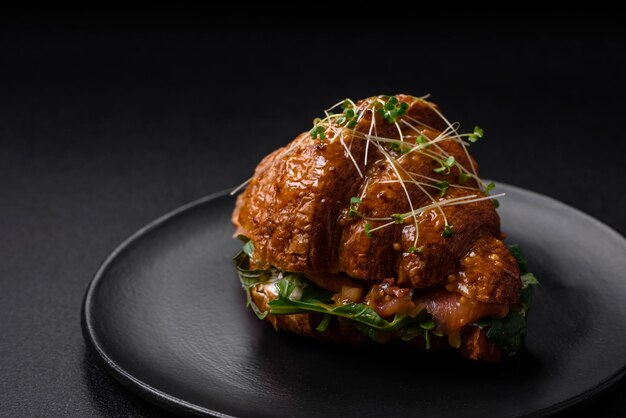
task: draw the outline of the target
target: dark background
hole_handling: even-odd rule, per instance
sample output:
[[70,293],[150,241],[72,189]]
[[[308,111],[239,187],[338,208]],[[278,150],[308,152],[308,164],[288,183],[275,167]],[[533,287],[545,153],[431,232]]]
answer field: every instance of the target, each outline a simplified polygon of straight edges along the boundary
[[[80,308],[85,289],[100,262],[124,238],[159,215],[196,198],[237,184],[247,178],[261,157],[311,126],[311,120],[327,106],[345,97],[360,98],[375,94],[404,92],[417,95],[429,93],[450,117],[469,129],[478,123],[487,137],[473,148],[484,176],[552,196],[589,213],[626,235],[626,198],[621,189],[624,172],[624,98],[626,94],[626,42],[620,25],[604,17],[576,16],[571,19],[558,15],[539,20],[486,19],[479,13],[455,20],[413,21],[400,25],[373,22],[363,26],[344,24],[322,31],[315,15],[289,24],[294,33],[268,32],[279,19],[258,20],[249,27],[264,31],[240,32],[224,30],[233,21],[177,13],[146,17],[59,16],[25,15],[0,19],[0,416],[46,416],[159,417],[167,414],[122,389],[100,366],[84,345],[80,329]],[[626,384],[623,379],[615,388],[577,409],[581,413],[617,417],[626,414]]]

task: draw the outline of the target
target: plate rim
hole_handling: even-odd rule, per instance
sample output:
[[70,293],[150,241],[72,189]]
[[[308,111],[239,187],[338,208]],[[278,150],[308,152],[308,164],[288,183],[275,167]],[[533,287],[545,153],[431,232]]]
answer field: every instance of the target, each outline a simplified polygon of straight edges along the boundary
[[[91,313],[94,293],[100,280],[105,276],[109,266],[119,254],[134,244],[141,238],[164,223],[180,214],[210,201],[224,197],[232,193],[236,189],[232,187],[199,198],[177,207],[152,221],[140,228],[116,246],[114,250],[105,258],[88,284],[81,306],[81,330],[87,347],[95,352],[99,361],[112,376],[125,388],[154,404],[167,410],[178,413],[182,412],[189,415],[202,415],[220,418],[236,418],[230,415],[194,404],[159,390],[135,377],[110,358],[97,340]],[[545,417],[565,410],[573,405],[585,402],[612,386],[626,375],[626,362],[614,374],[590,389],[565,400],[522,416],[529,417]],[[537,199],[564,206],[601,228],[616,239],[626,242],[626,237],[604,222],[579,209],[550,196],[502,182],[495,182],[521,194],[525,194]]]
[[196,415],[203,414],[219,418],[237,418],[230,415],[199,406],[159,390],[153,387],[132,375],[110,358],[97,340],[91,315],[91,309],[93,301],[93,295],[98,284],[105,274],[109,266],[119,254],[132,245],[142,237],[175,216],[209,201],[223,197],[231,193],[234,188],[229,188],[205,196],[182,205],[164,214],[140,228],[116,246],[114,250],[105,258],[96,271],[87,288],[81,307],[81,326],[83,337],[88,347],[96,353],[99,360],[118,382],[128,389],[154,404],[174,412],[180,412],[181,408],[185,414]]

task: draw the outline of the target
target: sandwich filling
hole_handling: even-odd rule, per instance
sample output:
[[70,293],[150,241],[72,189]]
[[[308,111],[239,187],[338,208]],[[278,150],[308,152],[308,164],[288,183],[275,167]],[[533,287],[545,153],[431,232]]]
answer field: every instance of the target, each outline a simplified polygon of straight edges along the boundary
[[457,285],[425,290],[397,286],[393,277],[377,282],[360,283],[343,274],[304,273],[290,273],[271,267],[264,269],[256,268],[253,243],[243,236],[239,237],[246,242],[235,260],[241,283],[246,292],[249,305],[260,319],[268,319],[277,328],[276,315],[315,314],[318,322],[314,330],[322,336],[334,321],[341,321],[342,325],[350,327],[377,342],[387,342],[394,339],[417,342],[429,350],[432,344],[442,348],[442,342],[456,349],[461,347],[462,337],[469,330],[485,330],[485,336],[499,349],[494,358],[479,358],[483,360],[497,360],[501,352],[511,356],[522,348],[526,332],[526,316],[530,305],[533,285],[537,284],[536,278],[527,269],[527,264],[518,246],[514,245],[509,247],[522,274],[522,288],[520,302],[515,304],[486,303],[466,296]]

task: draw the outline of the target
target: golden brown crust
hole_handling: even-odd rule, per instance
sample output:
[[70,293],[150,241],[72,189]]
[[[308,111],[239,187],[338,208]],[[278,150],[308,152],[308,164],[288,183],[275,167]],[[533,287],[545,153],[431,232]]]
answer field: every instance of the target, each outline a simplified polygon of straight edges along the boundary
[[[349,134],[334,140],[317,141],[311,139],[309,133],[303,133],[287,146],[269,155],[258,166],[254,177],[238,202],[240,207],[236,224],[246,231],[263,258],[276,267],[293,272],[336,272],[343,271],[356,278],[377,279],[385,260],[369,264],[369,269],[362,274],[341,268],[339,252],[342,245],[342,223],[338,221],[342,212],[349,206],[350,197],[356,194],[363,181],[358,172],[364,170],[366,142]],[[416,101],[408,111],[409,116],[424,121],[440,129],[444,126],[433,111],[421,101]],[[380,135],[398,136],[395,125],[385,125],[377,114],[377,124]],[[357,127],[360,132],[367,131],[370,125],[371,116],[368,111]],[[368,166],[374,165],[382,156],[371,146]],[[385,246],[382,241],[376,253],[382,253]],[[359,169],[347,155],[348,148]],[[399,189],[397,185],[391,189]]]
[[[417,216],[418,230],[411,216],[401,223],[376,230],[369,238],[365,232],[367,223],[371,229],[388,222],[370,218],[389,218],[390,214],[406,213],[415,208],[431,204],[433,200],[486,197],[477,187],[478,183],[470,177],[461,181],[459,168],[455,165],[441,173],[433,171],[441,164],[421,151],[406,154],[368,142],[347,130],[333,133],[323,141],[312,139],[309,133],[303,133],[288,145],[271,153],[259,164],[249,185],[238,198],[233,217],[237,232],[251,238],[255,249],[253,265],[258,268],[273,266],[285,271],[302,273],[326,284],[322,286],[335,292],[342,286],[339,282],[328,285],[329,277],[360,281],[356,287],[371,288],[386,278],[394,278],[396,286],[413,289],[446,289],[474,301],[507,307],[519,301],[521,286],[520,273],[515,260],[501,239],[500,219],[490,200],[426,209]],[[375,123],[377,136],[417,142],[419,135],[434,140],[447,126],[440,117],[435,105],[399,94],[397,99],[408,103],[407,118],[415,122],[415,126],[387,123],[376,112],[366,112],[354,130],[366,134]],[[320,314],[267,315],[267,319],[276,328],[319,339],[355,343],[369,341],[368,337],[356,330],[350,321],[334,318],[325,332],[315,330],[323,318]],[[497,361],[501,352],[486,336],[484,330],[466,325],[461,330],[461,354],[474,360]],[[477,173],[477,165],[457,140],[446,139],[430,145],[430,150],[450,156],[468,172]],[[262,311],[267,311],[272,296],[259,287],[251,290],[252,299]],[[351,196],[360,196],[359,216],[348,216]],[[444,197],[440,197],[433,181],[451,184]],[[431,184],[425,188],[414,183],[413,179],[428,177]],[[444,236],[445,221],[454,228],[452,236]]]
[[[343,145],[340,141],[322,142],[311,140],[308,134],[302,134],[279,153],[275,151],[266,161],[272,161],[258,170],[244,193],[239,219],[240,224],[247,232],[261,256],[271,264],[287,271],[297,272],[312,271],[332,271],[337,256],[339,229],[333,227],[342,208],[350,198],[353,177],[358,176],[356,168],[349,159],[345,158]],[[343,143],[351,147],[356,155],[364,148],[363,141],[353,141],[347,137]]]
[[[365,232],[365,225],[369,223],[373,228],[386,222],[373,222],[358,218],[346,221],[340,248],[340,270],[355,278],[374,280],[394,276],[419,288],[435,286],[444,282],[446,277],[437,274],[443,265],[452,270],[461,253],[457,256],[454,243],[467,241],[468,235],[473,232],[472,224],[485,225],[492,231],[499,231],[499,219],[489,202],[478,203],[476,207],[485,209],[478,216],[456,217],[455,221],[462,229],[454,241],[442,238],[444,223],[438,211],[429,211],[420,218],[420,231],[418,244],[427,250],[424,255],[410,254],[407,250],[414,245],[415,228],[411,217],[402,225],[393,225],[377,231],[368,238]],[[437,189],[420,188],[412,183],[405,183],[406,191],[397,181],[397,175],[408,181],[405,171],[417,176],[422,175],[442,181],[455,182],[458,177],[458,170],[454,167],[448,175],[433,173],[438,164],[429,157],[418,153],[410,153],[398,159],[398,166],[394,169],[382,155],[378,161],[369,165],[359,195],[364,195],[359,210],[365,217],[376,218],[388,217],[394,213],[408,213],[411,208],[406,196],[408,191],[414,209],[429,203],[432,197],[440,199]],[[460,145],[453,141],[444,141],[437,144],[467,168],[470,163]],[[468,189],[455,189],[448,190],[446,197],[457,197],[476,194]],[[447,216],[465,212],[459,205],[443,208]],[[435,267],[429,264],[431,260],[425,257],[430,247],[436,248]],[[392,251],[393,243],[400,243],[400,251]],[[438,133],[427,131],[428,136],[434,139]],[[433,220],[432,214],[438,215]]]
[[502,240],[489,235],[476,240],[465,256],[461,258],[457,275],[449,276],[448,281],[451,282],[447,286],[448,290],[455,291],[469,298],[488,303],[516,303],[519,299],[522,286],[518,264]]
[[[367,221],[359,217],[347,217],[351,196],[363,196],[358,211],[369,218],[384,218],[393,213],[407,213],[411,208],[405,194],[409,193],[413,207],[428,204],[432,198],[441,200],[436,189],[426,189],[411,183],[406,183],[406,192],[397,178],[408,179],[406,172],[452,183],[458,183],[459,171],[455,165],[448,174],[433,172],[438,163],[429,156],[416,152],[396,157],[395,170],[383,153],[370,143],[367,165],[364,165],[366,142],[349,134],[333,140],[313,141],[308,133],[303,133],[287,146],[268,155],[258,166],[253,179],[238,200],[232,217],[238,231],[252,239],[258,258],[285,271],[344,273],[355,279],[379,281],[387,277],[396,277],[398,284],[415,288],[433,288],[455,280],[460,285],[455,290],[484,302],[501,303],[515,303],[519,298],[520,283],[516,263],[502,242],[490,246],[501,252],[503,268],[495,270],[486,257],[478,257],[480,261],[487,260],[484,275],[476,267],[466,275],[459,264],[470,252],[486,248],[477,244],[483,237],[500,238],[500,218],[489,200],[452,206],[424,211],[418,218],[418,252],[408,251],[414,245],[416,230],[411,217],[404,224],[394,225],[378,230],[368,238],[364,230],[367,223],[373,228],[387,221]],[[401,100],[409,100],[408,116],[431,127],[422,129],[421,134],[433,140],[444,126],[434,110],[422,101],[412,101],[405,96],[396,96]],[[476,170],[476,164],[458,142],[448,139],[430,146],[454,157],[456,161],[468,170]],[[376,114],[378,134],[393,138],[399,137],[396,125],[385,122]],[[450,187],[444,199],[483,195],[475,189]],[[360,132],[369,130],[372,114],[367,112],[356,129]],[[442,237],[445,223],[443,213],[455,232],[451,237]],[[403,136],[417,135],[412,128],[403,127]],[[357,168],[347,154],[347,148],[365,177],[360,177]],[[470,179],[465,186],[477,186],[476,182]]]

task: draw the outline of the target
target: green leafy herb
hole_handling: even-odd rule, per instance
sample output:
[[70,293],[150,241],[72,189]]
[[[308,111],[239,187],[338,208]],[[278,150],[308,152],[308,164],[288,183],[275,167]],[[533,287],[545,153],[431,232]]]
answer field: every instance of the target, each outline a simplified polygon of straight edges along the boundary
[[[254,247],[246,237],[240,237],[244,242],[243,248],[234,258],[242,286],[246,292],[247,304],[261,320],[269,313],[274,314],[318,313],[323,315],[316,329],[320,332],[326,331],[333,317],[341,317],[354,322],[355,328],[376,341],[382,342],[397,338],[407,341],[419,336],[423,339],[428,350],[430,348],[432,335],[439,337],[444,335],[436,329],[436,325],[431,316],[424,310],[414,317],[396,315],[391,319],[384,319],[364,303],[351,303],[344,305],[336,305],[332,299],[333,293],[314,284],[298,273],[286,273],[274,268],[267,270],[250,270],[250,258],[254,251]],[[526,333],[527,312],[530,307],[533,286],[538,284],[536,277],[528,271],[528,266],[518,245],[509,246],[511,252],[516,259],[521,273],[522,289],[519,307],[512,308],[507,316],[501,319],[486,319],[472,323],[476,327],[487,329],[486,334],[504,353],[513,354],[522,348]],[[273,284],[277,290],[277,298],[269,303],[269,311],[261,312],[251,297],[251,291],[255,286]],[[421,252],[422,248],[409,247],[409,252]]]
[[[386,341],[392,338],[400,338],[407,340],[420,336],[426,340],[427,346],[429,346],[428,332],[433,331],[434,323],[425,309],[413,317],[400,315],[396,315],[391,319],[384,319],[368,306],[362,303],[351,303],[344,305],[336,305],[332,299],[333,293],[318,286],[311,282],[302,275],[297,273],[287,273],[274,269],[270,271],[252,271],[241,268],[242,264],[249,264],[249,256],[242,251],[235,258],[241,282],[248,296],[248,304],[260,319],[264,319],[268,313],[275,315],[305,313],[316,313],[323,314],[322,318],[316,329],[320,332],[324,332],[328,327],[332,317],[341,317],[354,322],[357,329],[377,341]],[[261,312],[250,296],[250,289],[258,285],[270,284],[274,284],[278,291],[277,298],[269,302],[269,311]]]
[[[271,314],[290,314],[312,312],[347,318],[377,330],[392,331],[397,329],[405,324],[426,319],[423,315],[414,317],[397,315],[390,321],[382,318],[370,307],[361,303],[351,303],[344,305],[335,305],[332,300],[332,293],[318,287],[299,274],[289,274],[275,284],[280,289],[278,298],[269,303]],[[299,298],[290,297],[293,293],[297,293]],[[288,289],[288,291],[281,290]]]
[[513,256],[516,260],[519,268],[522,275],[529,273],[527,261],[525,259],[522,253],[520,246],[516,244],[512,244],[514,245],[509,245],[509,250]]
[[408,341],[418,336],[422,337],[425,342],[425,347],[427,350],[430,349],[430,335],[431,333],[439,337],[443,335],[436,330],[434,321],[430,318],[427,318],[419,322],[416,322],[409,324],[402,328],[399,333],[399,337],[404,341]]
[[343,114],[336,119],[335,118],[335,123],[340,126],[346,126],[349,128],[354,128],[357,124],[358,115],[353,108],[349,100],[345,100],[341,107],[343,110]]
[[390,145],[393,150],[402,154],[405,154],[411,151],[412,147],[411,145],[407,145],[405,142],[398,140],[391,142]]
[[408,110],[409,106],[406,102],[401,102],[394,96],[388,96],[387,101],[378,111],[388,123],[395,123],[399,117],[405,115],[407,110]]
[[447,175],[450,171],[451,167],[453,167],[454,166],[456,162],[454,156],[450,156],[445,159],[446,160],[441,160],[440,163],[440,167],[434,169],[435,172],[440,173],[446,172]]
[[423,247],[421,246],[419,247],[411,246],[408,248],[408,252],[411,253],[422,253],[423,251]]
[[477,126],[475,126],[474,129],[473,133],[468,135],[468,140],[473,143],[477,142],[479,140],[478,139],[483,137],[483,130]]
[[500,203],[498,199],[491,199],[492,205],[493,203],[494,208],[498,208],[500,205]]
[[442,232],[442,236],[447,238],[452,237],[453,233],[453,227],[452,225],[446,224],[444,227],[444,231]]
[[254,248],[253,244],[251,240],[249,240],[243,245],[242,250],[243,252],[250,257],[251,257],[253,252],[254,252]]
[[392,213],[391,218],[396,224],[403,224],[404,222],[404,216],[401,214],[393,214]]
[[[292,295],[295,289],[301,284],[298,280],[298,275],[290,274],[285,277],[281,280],[275,283],[279,291],[279,297],[285,299],[292,299]],[[293,299],[299,299],[300,294],[299,296]]]
[[428,330],[430,330],[434,328],[435,326],[435,324],[433,320],[431,318],[430,320],[420,323],[420,325],[423,329]]
[[364,228],[365,233],[368,239],[372,237],[371,228],[371,224],[369,223],[365,223]]
[[446,181],[442,181],[437,183],[436,182],[435,186],[440,192],[440,196],[442,196],[443,197],[447,191],[449,187],[449,183]]
[[254,312],[260,319],[264,319],[268,312],[261,312],[257,305],[252,300],[251,293],[251,289],[258,284],[264,282],[269,282],[273,280],[276,280],[282,276],[282,273],[275,269],[265,270],[251,270],[249,264],[250,257],[254,250],[250,240],[246,240],[242,249],[234,258],[236,265],[236,267],[242,286],[246,292],[247,306],[251,307]]
[[465,184],[467,183],[469,179],[469,175],[464,170],[460,169],[459,172],[459,183],[461,184]]
[[523,346],[526,334],[526,320],[525,313],[518,310],[512,309],[507,316],[502,319],[494,320],[483,320],[474,324],[480,328],[489,327],[485,335],[492,340],[500,349],[507,353],[515,353],[521,350]]
[[418,144],[420,145],[420,149],[427,149],[430,145],[424,137],[420,135],[416,139],[416,144]]
[[318,139],[318,137],[321,142],[325,139],[325,131],[324,127],[320,124],[319,124],[315,126],[309,132],[312,139]]
[[348,218],[353,218],[357,216],[361,216],[358,210],[359,205],[362,203],[362,199],[358,197],[351,197],[350,201],[350,205],[348,213]]
[[331,317],[331,315],[327,314],[325,315],[324,315],[321,321],[317,327],[316,328],[317,331],[322,332],[326,331],[329,325]]
[[529,310],[532,298],[532,286],[539,285],[539,283],[535,276],[529,272],[521,275],[521,279],[522,283],[522,288],[520,296],[520,302],[523,308]]
[[539,284],[538,280],[536,278],[533,274],[529,272],[524,274],[521,277],[523,288],[525,288],[530,285],[535,285]]

